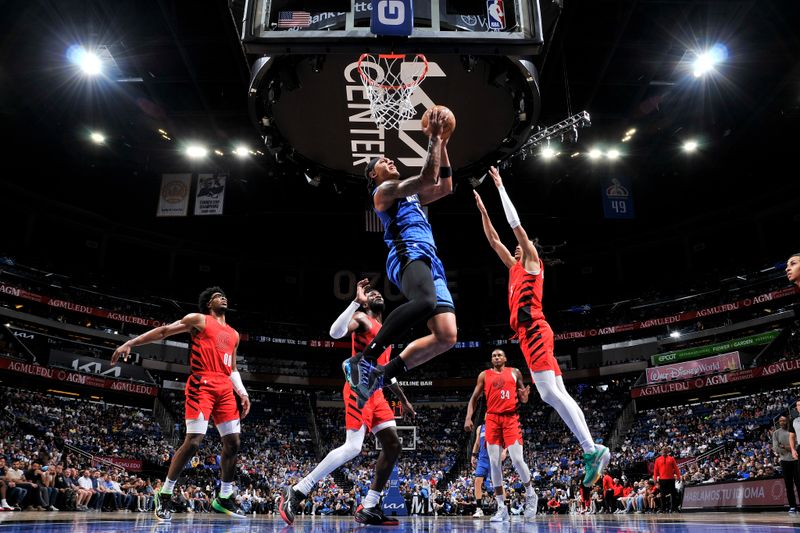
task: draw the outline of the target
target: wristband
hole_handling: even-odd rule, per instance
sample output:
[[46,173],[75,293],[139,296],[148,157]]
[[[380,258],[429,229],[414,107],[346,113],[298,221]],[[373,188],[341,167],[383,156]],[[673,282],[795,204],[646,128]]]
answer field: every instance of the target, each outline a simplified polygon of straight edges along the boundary
[[440,167],[440,169],[439,174],[440,178],[448,178],[452,177],[452,168],[450,167]]

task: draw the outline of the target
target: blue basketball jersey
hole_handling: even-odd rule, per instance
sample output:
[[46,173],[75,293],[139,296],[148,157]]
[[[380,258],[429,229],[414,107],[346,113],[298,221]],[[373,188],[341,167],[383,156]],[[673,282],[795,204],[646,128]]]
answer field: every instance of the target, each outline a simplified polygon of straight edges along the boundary
[[488,452],[485,441],[485,425],[481,425],[480,428],[479,454],[478,461],[482,461],[483,460],[488,461]]
[[432,232],[431,226],[421,207],[418,195],[417,194],[395,201],[386,211],[376,211],[384,227],[384,240],[391,251],[395,251],[399,256],[408,256],[412,248],[421,248],[425,251],[435,253],[436,247]]

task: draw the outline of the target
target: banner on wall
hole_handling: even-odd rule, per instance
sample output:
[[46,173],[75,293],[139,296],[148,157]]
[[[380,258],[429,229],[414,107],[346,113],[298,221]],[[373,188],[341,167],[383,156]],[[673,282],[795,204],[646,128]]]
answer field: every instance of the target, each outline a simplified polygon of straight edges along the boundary
[[558,333],[553,336],[556,341],[581,339],[627,332],[674,324],[719,314],[741,310],[752,306],[771,302],[777,299],[797,295],[800,291],[796,287],[792,286],[736,301],[711,307],[658,318],[648,319],[631,323],[605,327]]
[[178,216],[186,216],[188,211],[189,197],[191,182],[191,174],[187,173],[179,174],[163,174],[159,197],[159,202],[157,212],[157,216],[161,217]]
[[755,368],[744,369],[721,374],[702,376],[686,380],[652,384],[641,387],[635,387],[631,389],[631,398],[659,396],[665,394],[684,392],[721,385],[725,385],[782,374],[792,374],[800,371],[800,359],[793,359]]
[[748,347],[765,345],[771,343],[780,333],[779,329],[760,334],[739,338],[721,343],[665,353],[651,356],[651,361],[653,365],[661,365],[667,363],[672,363],[689,360]]
[[7,358],[0,357],[0,369],[11,371],[50,380],[116,391],[154,396],[158,394],[158,387],[135,382],[111,379],[102,377],[32,364]]
[[706,358],[650,368],[646,368],[646,375],[648,384],[687,379],[703,375],[717,374],[741,369],[741,363],[738,351]]
[[194,209],[194,215],[222,215],[226,185],[227,175],[203,174],[199,174]]
[[602,198],[605,219],[634,219],[633,197],[629,178],[619,176],[608,179],[602,186]]
[[106,456],[94,456],[93,458],[95,462],[95,467],[102,466],[103,463],[111,463],[129,472],[141,472],[142,470],[143,462],[140,460]]

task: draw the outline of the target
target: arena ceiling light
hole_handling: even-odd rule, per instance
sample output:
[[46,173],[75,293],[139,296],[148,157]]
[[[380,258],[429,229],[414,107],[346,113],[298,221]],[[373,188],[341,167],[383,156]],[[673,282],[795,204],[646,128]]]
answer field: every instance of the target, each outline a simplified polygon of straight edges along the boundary
[[67,54],[68,60],[79,67],[86,75],[91,76],[99,75],[102,71],[102,61],[96,53],[86,50],[83,46],[77,45],[73,45],[68,49]]
[[719,42],[707,51],[697,54],[696,58],[692,65],[694,77],[699,78],[710,72],[714,71],[716,66],[727,59],[728,55],[728,51],[726,47]]
[[89,138],[90,136],[91,141],[98,145],[106,143],[105,142],[106,138],[102,133],[98,132],[94,131],[96,132],[91,132]]
[[602,155],[602,151],[598,148],[594,148],[589,151],[589,155],[590,159],[595,160],[599,159]]
[[698,147],[698,142],[695,140],[688,140],[683,144],[682,148],[684,152],[688,153],[692,153],[696,151]]
[[558,154],[550,145],[544,147],[541,151],[541,155],[543,159],[548,160],[552,159],[553,158]]
[[615,160],[619,158],[620,154],[619,150],[615,149],[611,149],[607,151],[606,156],[609,160]]
[[244,145],[238,145],[233,151],[234,154],[241,158],[247,157],[251,152],[250,151],[248,147]]
[[186,155],[192,159],[196,159],[206,157],[209,151],[203,146],[199,145],[189,145],[186,149]]

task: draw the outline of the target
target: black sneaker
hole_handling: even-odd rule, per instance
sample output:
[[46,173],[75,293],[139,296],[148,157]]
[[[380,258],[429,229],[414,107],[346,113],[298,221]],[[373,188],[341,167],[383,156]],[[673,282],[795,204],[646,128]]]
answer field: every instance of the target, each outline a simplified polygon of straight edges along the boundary
[[170,521],[173,513],[176,510],[172,502],[172,494],[163,494],[158,491],[154,492],[154,503],[155,511],[154,511],[156,518],[160,521]]
[[356,522],[367,525],[388,526],[395,526],[399,525],[399,521],[395,518],[386,516],[380,508],[379,506],[369,508],[365,508],[360,504],[354,516]]
[[295,512],[299,510],[299,505],[307,496],[301,492],[293,489],[291,486],[287,486],[283,493],[281,495],[279,501],[279,512],[284,521],[289,525],[293,524],[295,516]]
[[375,392],[384,386],[384,378],[383,367],[374,365],[360,353],[343,362],[342,367],[346,378],[352,389],[357,394],[357,405],[360,410]]
[[246,517],[237,506],[233,498],[231,496],[224,498],[217,496],[212,502],[211,506],[216,512],[237,518],[244,518]]

